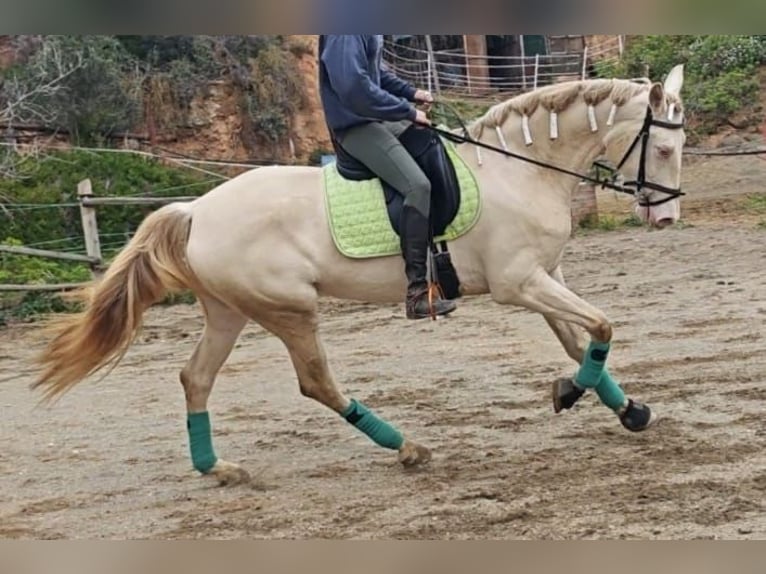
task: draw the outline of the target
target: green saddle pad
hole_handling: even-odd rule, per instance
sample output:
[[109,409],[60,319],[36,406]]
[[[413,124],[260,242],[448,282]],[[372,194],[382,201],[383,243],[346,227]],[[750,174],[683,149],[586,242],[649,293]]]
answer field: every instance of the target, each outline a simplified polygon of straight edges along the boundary
[[[379,179],[360,181],[350,181],[339,175],[334,162],[323,167],[326,207],[332,235],[337,248],[343,255],[353,258],[369,258],[396,255],[401,253],[399,238],[390,223],[383,188]],[[480,195],[478,185],[469,167],[457,153],[452,142],[445,142],[447,152],[454,165],[461,193],[460,208],[454,219],[437,241],[451,241],[469,231],[480,217]]]

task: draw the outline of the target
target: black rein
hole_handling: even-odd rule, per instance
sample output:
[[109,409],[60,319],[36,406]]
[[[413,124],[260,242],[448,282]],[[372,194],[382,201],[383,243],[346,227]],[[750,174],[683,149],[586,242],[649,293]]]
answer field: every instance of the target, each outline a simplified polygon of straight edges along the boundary
[[[649,132],[652,126],[668,129],[683,129],[683,123],[672,123],[654,119],[651,108],[647,106],[647,113],[641,129],[615,169],[609,167],[597,162],[593,165],[612,171],[612,177],[608,179],[581,174],[555,165],[525,156],[476,140],[469,136],[468,131],[464,123],[458,118],[464,135],[460,135],[434,126],[428,126],[431,130],[456,143],[466,143],[478,146],[506,156],[590,182],[603,188],[607,188],[636,197],[640,206],[645,207],[660,205],[684,195],[680,188],[671,188],[645,180],[645,169]],[[617,174],[640,142],[641,154],[638,174],[636,180],[625,182],[621,184],[615,183]],[[643,192],[645,188],[667,194],[667,198],[655,201],[648,201]],[[445,105],[444,101],[437,104]]]

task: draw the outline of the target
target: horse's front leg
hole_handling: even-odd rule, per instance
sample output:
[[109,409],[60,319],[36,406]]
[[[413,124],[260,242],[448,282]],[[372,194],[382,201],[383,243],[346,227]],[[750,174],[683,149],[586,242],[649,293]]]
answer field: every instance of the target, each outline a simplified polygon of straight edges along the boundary
[[[604,313],[583,300],[565,286],[562,273],[558,268],[551,277],[541,269],[533,274],[514,295],[524,307],[542,313],[570,357],[579,363],[579,367],[573,378],[560,380],[554,383],[554,409],[558,412],[571,407],[587,389],[593,389],[604,404],[610,408],[618,415],[623,426],[632,431],[647,430],[657,419],[649,407],[626,397],[618,382],[611,377],[605,364],[610,350],[613,330],[611,325]],[[577,329],[578,324],[590,334],[590,342]]]
[[[588,341],[583,330],[575,324],[559,320],[549,315],[543,315],[546,321],[562,345],[569,357],[578,363],[582,363],[588,348]],[[605,365],[599,381],[594,389],[603,403],[616,412],[629,406],[629,402],[626,398],[618,382],[613,379],[609,373]],[[586,390],[574,382],[572,377],[555,380],[553,384],[553,400],[555,413],[572,408]],[[550,276],[561,285],[566,286],[563,274],[558,266]]]

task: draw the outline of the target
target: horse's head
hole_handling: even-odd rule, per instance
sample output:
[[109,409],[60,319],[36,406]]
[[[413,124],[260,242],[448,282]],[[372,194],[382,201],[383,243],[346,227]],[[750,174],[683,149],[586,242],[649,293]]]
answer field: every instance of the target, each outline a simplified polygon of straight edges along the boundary
[[618,164],[618,170],[627,180],[625,184],[635,190],[637,202],[635,211],[642,221],[656,227],[662,228],[676,223],[680,216],[680,191],[682,152],[686,137],[683,128],[683,111],[680,94],[684,79],[683,66],[679,65],[672,69],[663,84],[655,83],[650,87],[648,94],[648,107],[645,97],[637,98],[628,105],[624,130],[615,130],[614,137],[609,137],[605,140],[607,156]]

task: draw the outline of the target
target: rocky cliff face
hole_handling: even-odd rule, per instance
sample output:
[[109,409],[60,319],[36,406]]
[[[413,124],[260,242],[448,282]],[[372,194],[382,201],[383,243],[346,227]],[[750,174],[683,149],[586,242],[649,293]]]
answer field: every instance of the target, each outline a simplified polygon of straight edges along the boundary
[[172,134],[156,133],[156,142],[163,142],[165,148],[197,157],[243,161],[251,159],[284,163],[307,163],[311,157],[331,148],[319,97],[317,74],[317,36],[297,35],[288,37],[287,44],[301,47],[292,51],[296,64],[296,72],[301,78],[305,96],[303,105],[291,119],[291,126],[288,134],[275,144],[263,143],[255,132],[252,138],[243,137],[246,128],[241,108],[241,93],[230,83],[224,81],[213,84],[207,97],[199,98],[192,103],[189,126]]
[[[166,151],[200,158],[243,162],[249,160],[285,163],[306,163],[312,157],[331,148],[319,97],[317,75],[317,37],[309,35],[286,36],[285,47],[295,64],[295,72],[300,78],[305,96],[301,107],[290,120],[289,133],[275,143],[268,142],[255,131],[249,131],[242,90],[229,79],[211,82],[206,96],[193,100],[183,122],[166,120],[181,115],[170,97],[158,86],[153,93],[149,92],[144,105],[144,117],[142,123],[133,127],[128,137],[122,136],[113,144],[136,148],[142,143]],[[0,36],[0,70],[16,64],[27,52],[23,43],[20,49],[18,39],[11,36]],[[32,141],[36,136],[30,132],[24,137]],[[23,37],[33,42],[33,36]]]
[[311,153],[321,150],[329,150],[331,146],[322,110],[318,87],[317,36],[296,36],[294,37],[310,46],[312,50],[310,54],[304,54],[298,61],[298,71],[302,77],[306,97],[304,106],[293,119],[293,138],[296,150],[296,155],[301,158],[307,158]]
[[[287,41],[300,45],[301,49],[294,51],[297,67],[296,72],[301,77],[305,95],[304,104],[291,119],[290,134],[275,144],[258,143],[248,148],[243,137],[244,122],[242,118],[240,95],[232,84],[224,81],[211,85],[210,93],[205,98],[198,98],[192,103],[188,127],[171,134],[157,133],[155,141],[174,151],[198,157],[244,161],[249,159],[270,160],[282,163],[306,163],[312,155],[330,149],[331,146],[322,111],[317,78],[317,36],[298,35],[289,37]],[[257,132],[254,139],[258,141]]]
[[220,81],[210,84],[208,97],[194,99],[191,104],[186,125],[172,129],[155,126],[152,118],[157,111],[147,106],[145,114],[147,133],[149,144],[178,154],[198,158],[243,162],[260,156],[256,151],[248,149],[242,137],[243,120],[239,109],[240,93],[230,82]]

